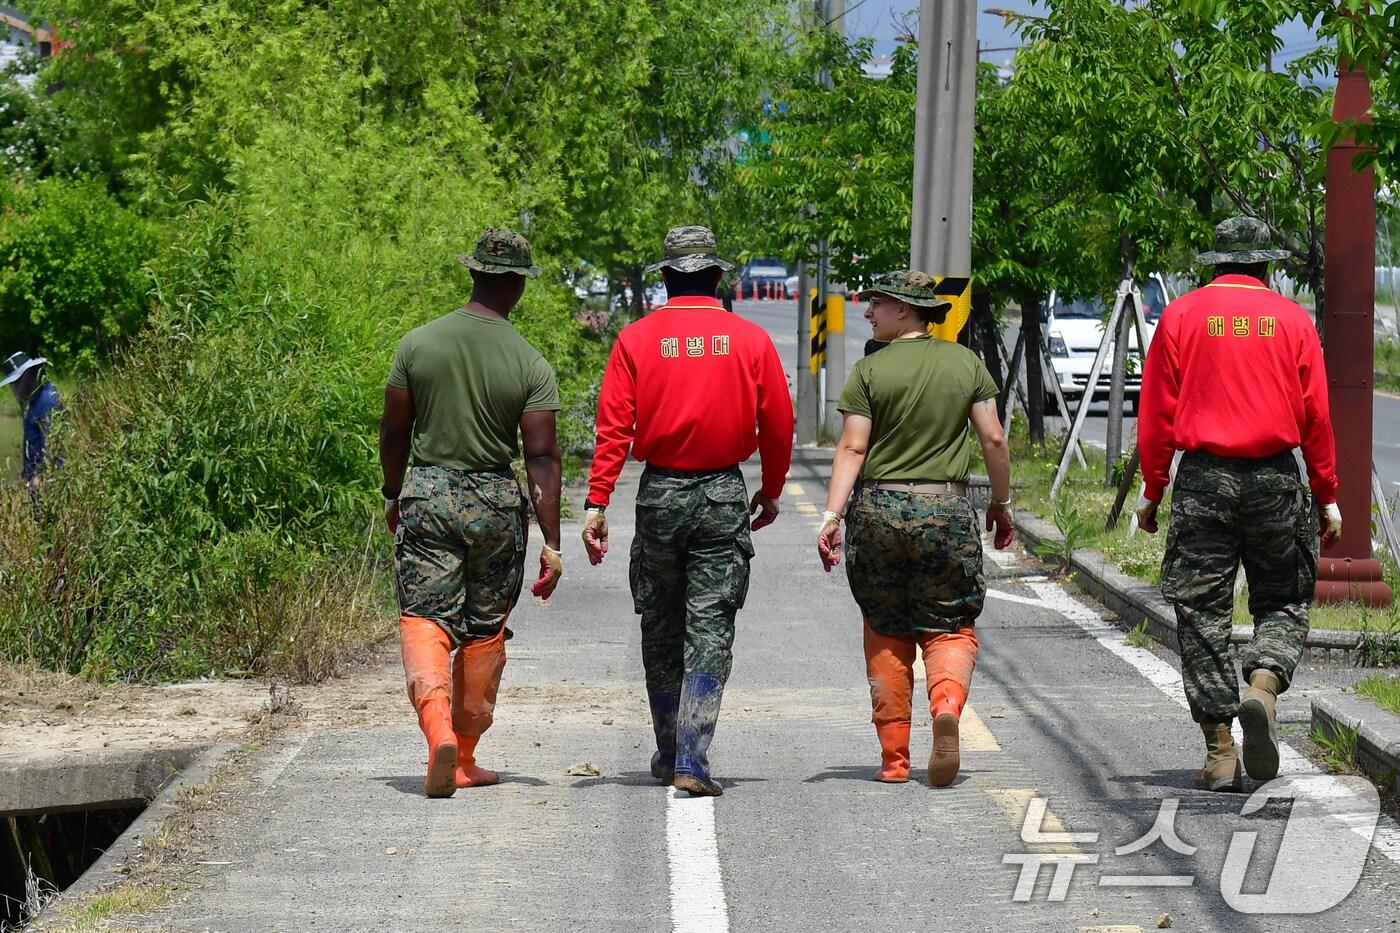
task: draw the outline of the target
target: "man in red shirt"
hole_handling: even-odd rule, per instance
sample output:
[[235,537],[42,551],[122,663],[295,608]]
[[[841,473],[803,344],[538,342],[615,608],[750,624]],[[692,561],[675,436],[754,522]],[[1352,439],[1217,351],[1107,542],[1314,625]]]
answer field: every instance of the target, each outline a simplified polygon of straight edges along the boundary
[[[1274,702],[1290,683],[1304,645],[1317,570],[1318,522],[1325,544],[1340,536],[1341,516],[1336,503],[1335,449],[1321,346],[1312,321],[1303,307],[1267,289],[1268,262],[1289,254],[1270,247],[1268,226],[1253,217],[1234,217],[1216,226],[1215,250],[1197,256],[1198,263],[1216,265],[1216,279],[1167,306],[1147,353],[1137,434],[1145,487],[1137,509],[1141,528],[1157,531],[1157,510],[1168,482],[1174,450],[1184,451],[1174,483],[1171,522],[1162,569],[1162,591],[1176,609],[1184,687],[1193,718],[1202,728],[1208,748],[1205,765],[1194,781],[1208,790],[1242,790],[1240,759],[1229,729],[1238,714],[1244,737],[1243,770],[1258,781],[1276,777],[1279,759]],[[1243,562],[1255,632],[1239,658],[1248,687],[1241,703],[1230,644],[1235,576]],[[1302,447],[1314,508],[1299,476],[1292,449]]]
[[[749,534],[774,521],[791,458],[793,411],[784,369],[770,338],[760,327],[725,310],[715,295],[720,276],[733,266],[718,257],[714,234],[703,226],[674,227],[665,238],[665,257],[647,269],[660,269],[668,291],[668,303],[621,331],[603,377],[596,422],[597,435],[583,537],[592,564],[600,563],[609,548],[605,510],[628,454],[647,463],[638,491],[630,574],[635,610],[641,617],[642,652],[657,749],[650,762],[653,776],[691,794],[717,796],[723,792],[709,774],[708,749],[715,730],[723,689],[731,669],[735,617],[747,594],[752,546]],[[750,501],[738,466],[757,450],[762,454],[762,485]]]

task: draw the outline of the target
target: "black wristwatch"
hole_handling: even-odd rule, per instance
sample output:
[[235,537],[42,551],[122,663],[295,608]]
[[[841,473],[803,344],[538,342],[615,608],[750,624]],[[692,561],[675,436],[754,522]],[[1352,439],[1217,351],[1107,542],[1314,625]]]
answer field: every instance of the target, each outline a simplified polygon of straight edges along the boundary
[[391,495],[388,491],[386,486],[381,486],[381,493],[386,503],[387,504],[398,500],[401,490],[395,492]]
[[606,508],[605,506],[596,504],[590,500],[586,500],[584,507],[586,512],[595,510],[601,512],[605,512]]

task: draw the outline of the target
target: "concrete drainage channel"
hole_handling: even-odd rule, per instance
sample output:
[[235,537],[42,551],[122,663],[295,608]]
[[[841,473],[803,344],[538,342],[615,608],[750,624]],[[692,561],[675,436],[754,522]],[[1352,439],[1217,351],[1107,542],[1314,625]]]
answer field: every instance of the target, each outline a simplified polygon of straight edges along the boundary
[[208,756],[211,746],[197,745],[162,749],[120,750],[103,749],[35,760],[0,759],[0,929],[12,929],[27,921],[39,895],[83,886],[105,853],[112,852],[143,823],[150,803],[168,790],[191,764]]

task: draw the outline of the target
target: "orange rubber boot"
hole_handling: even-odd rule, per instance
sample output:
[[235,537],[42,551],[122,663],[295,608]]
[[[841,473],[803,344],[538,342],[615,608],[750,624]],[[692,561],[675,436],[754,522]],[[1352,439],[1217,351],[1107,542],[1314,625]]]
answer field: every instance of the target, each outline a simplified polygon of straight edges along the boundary
[[966,701],[977,654],[978,642],[972,627],[967,627],[953,632],[925,635],[920,640],[926,670],[930,711],[933,718],[934,744],[928,767],[928,779],[931,786],[948,786],[955,780],[960,768],[959,719]]
[[901,783],[908,780],[913,678],[912,665],[916,649],[913,640],[883,635],[873,630],[867,622],[864,628],[864,647],[872,704],[872,717],[882,749],[882,765],[873,775],[874,780],[889,783]]
[[450,797],[455,791],[454,770],[458,753],[458,743],[452,727],[452,714],[450,698],[450,664],[451,640],[434,621],[422,617],[402,616],[400,622],[400,642],[409,698],[418,713],[419,723],[428,745],[428,762],[424,793],[430,797]]
[[499,684],[506,661],[505,648],[505,629],[503,624],[501,631],[493,637],[466,642],[458,652],[453,665],[451,718],[458,745],[454,778],[456,788],[491,785],[499,783],[499,777],[495,772],[478,767],[475,761],[475,750],[480,738],[492,723]]

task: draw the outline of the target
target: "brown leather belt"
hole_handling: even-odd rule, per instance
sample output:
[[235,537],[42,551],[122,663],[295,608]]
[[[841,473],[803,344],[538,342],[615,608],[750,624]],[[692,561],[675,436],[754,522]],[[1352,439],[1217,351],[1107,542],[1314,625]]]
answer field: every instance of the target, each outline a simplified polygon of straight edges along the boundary
[[863,484],[867,488],[872,489],[922,494],[942,494],[966,497],[967,491],[966,484],[950,482],[876,481]]

